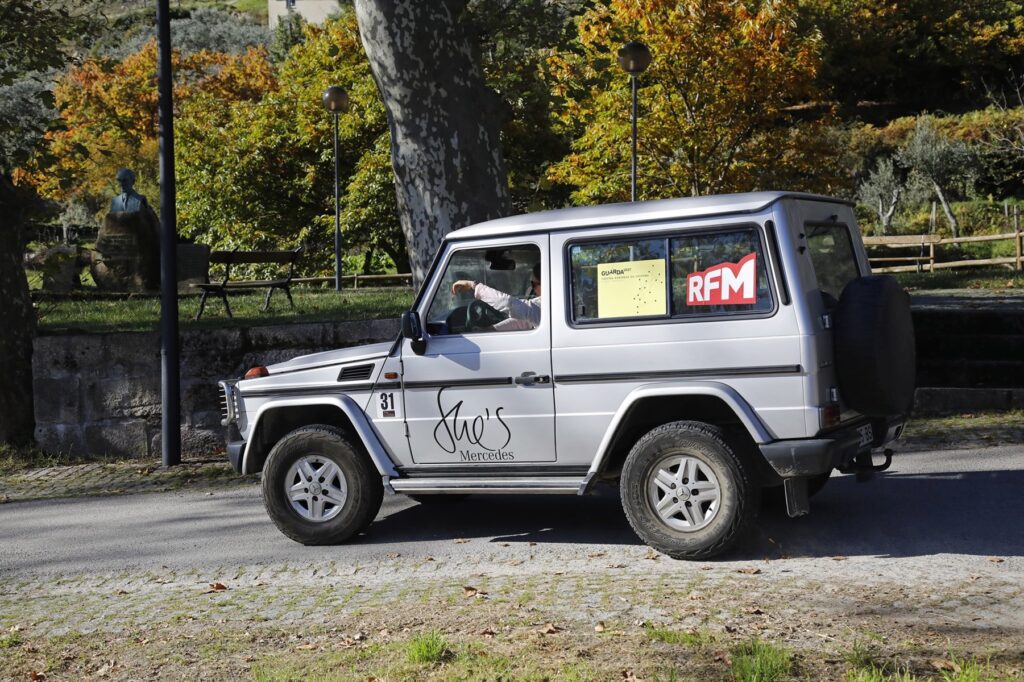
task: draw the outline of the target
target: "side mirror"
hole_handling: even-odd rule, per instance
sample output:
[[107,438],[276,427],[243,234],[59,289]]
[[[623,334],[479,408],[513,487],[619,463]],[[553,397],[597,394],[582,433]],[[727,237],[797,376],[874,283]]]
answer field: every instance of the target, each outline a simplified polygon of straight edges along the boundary
[[403,337],[410,340],[412,351],[418,355],[424,354],[426,347],[426,342],[423,333],[420,317],[418,311],[405,311],[401,317],[401,332]]

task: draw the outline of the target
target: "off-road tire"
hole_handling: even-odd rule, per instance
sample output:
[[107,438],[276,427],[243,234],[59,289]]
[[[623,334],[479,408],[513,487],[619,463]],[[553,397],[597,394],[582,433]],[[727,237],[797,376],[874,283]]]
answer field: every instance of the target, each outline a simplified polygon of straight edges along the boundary
[[[645,543],[668,556],[678,559],[706,559],[720,554],[732,548],[754,523],[759,509],[760,487],[755,479],[754,470],[729,443],[721,429],[702,422],[678,421],[662,425],[650,431],[640,438],[627,456],[620,479],[621,498],[625,514],[632,528]],[[649,500],[648,487],[660,462],[677,454],[696,459],[711,469],[717,479],[720,492],[719,508],[705,527],[687,531],[674,529],[660,517]]]
[[[289,538],[304,545],[328,545],[341,543],[366,529],[379,511],[383,497],[382,479],[362,448],[354,444],[342,430],[328,425],[310,425],[287,433],[271,450],[263,471],[262,494],[267,513],[278,528]],[[338,514],[329,520],[316,522],[305,519],[294,510],[285,492],[285,480],[292,465],[301,458],[312,455],[322,457],[334,463],[346,477],[347,495]]]

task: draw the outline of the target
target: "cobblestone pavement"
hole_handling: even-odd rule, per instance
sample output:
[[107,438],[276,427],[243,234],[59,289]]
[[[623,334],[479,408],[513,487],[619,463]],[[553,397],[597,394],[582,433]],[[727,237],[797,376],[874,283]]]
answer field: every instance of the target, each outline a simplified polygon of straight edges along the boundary
[[156,459],[117,461],[51,466],[4,473],[0,473],[0,503],[57,498],[167,491],[186,487],[190,489],[235,485],[258,481],[258,476],[239,476],[223,457],[184,460],[179,466],[165,468]]

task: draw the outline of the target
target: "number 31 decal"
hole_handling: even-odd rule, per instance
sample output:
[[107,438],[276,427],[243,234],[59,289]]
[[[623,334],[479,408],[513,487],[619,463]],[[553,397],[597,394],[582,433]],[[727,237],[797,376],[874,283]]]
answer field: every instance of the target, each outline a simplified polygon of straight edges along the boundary
[[401,410],[399,404],[396,400],[395,393],[391,392],[382,392],[377,395],[377,414],[378,418],[401,418]]

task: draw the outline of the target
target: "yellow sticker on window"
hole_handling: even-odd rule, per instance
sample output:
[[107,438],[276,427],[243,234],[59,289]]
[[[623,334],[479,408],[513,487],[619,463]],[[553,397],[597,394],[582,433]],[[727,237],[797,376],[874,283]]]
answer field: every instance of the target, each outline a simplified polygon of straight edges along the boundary
[[598,318],[611,318],[662,315],[667,314],[666,281],[666,262],[662,259],[601,264],[597,265]]

